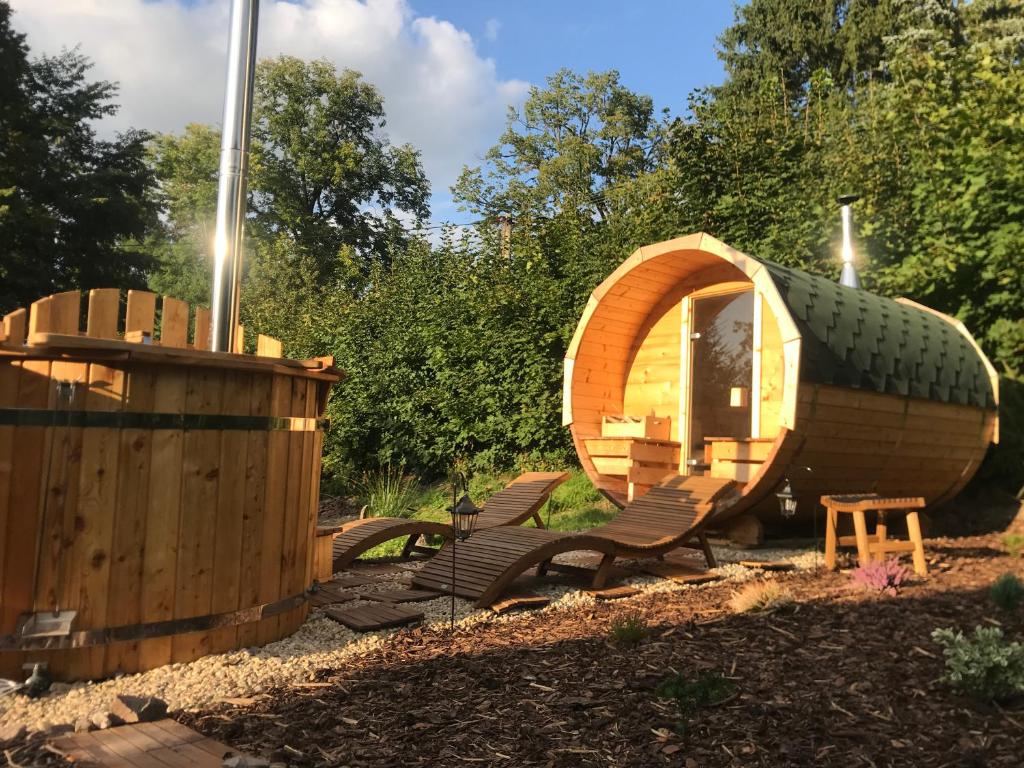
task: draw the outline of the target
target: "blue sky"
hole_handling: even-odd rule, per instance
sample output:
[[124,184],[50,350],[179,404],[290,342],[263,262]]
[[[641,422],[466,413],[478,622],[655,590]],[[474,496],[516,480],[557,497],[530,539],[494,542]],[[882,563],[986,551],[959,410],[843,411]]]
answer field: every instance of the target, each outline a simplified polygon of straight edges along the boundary
[[[733,3],[729,0],[646,0],[635,2],[624,0],[523,0],[516,2],[493,0],[412,0],[412,6],[420,13],[449,19],[473,33],[482,54],[495,60],[499,76],[541,84],[545,77],[563,66],[579,71],[617,69],[628,87],[652,96],[658,109],[668,106],[675,114],[684,111],[687,96],[693,89],[722,82],[723,70],[715,54],[716,37],[734,20]],[[497,24],[495,40],[488,39],[488,24],[493,19]]]
[[[691,90],[720,82],[724,74],[715,54],[715,38],[734,20],[731,0],[643,0],[637,1],[579,0],[261,0],[259,56],[287,54],[307,59],[321,58],[362,73],[384,95],[390,140],[418,147],[433,190],[431,219],[464,222],[470,217],[455,210],[448,191],[464,165],[475,165],[503,131],[507,106],[521,104],[531,85],[543,85],[546,77],[563,66],[579,71],[618,69],[625,86],[654,97],[656,107],[682,113]],[[52,53],[77,45],[94,62],[93,77],[119,83],[119,113],[101,120],[99,131],[107,135],[131,127],[178,134],[190,121],[218,125],[222,115],[229,0],[12,0],[14,28],[26,33],[33,53]]]

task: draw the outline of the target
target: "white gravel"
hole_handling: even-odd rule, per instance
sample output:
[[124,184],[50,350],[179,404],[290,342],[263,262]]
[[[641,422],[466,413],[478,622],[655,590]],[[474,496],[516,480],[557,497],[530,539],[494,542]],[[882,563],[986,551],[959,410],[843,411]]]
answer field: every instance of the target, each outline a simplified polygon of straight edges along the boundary
[[[10,724],[25,725],[31,732],[85,718],[97,712],[105,712],[116,693],[160,697],[166,701],[171,711],[201,709],[228,698],[252,698],[277,686],[312,681],[317,669],[342,667],[345,663],[375,650],[394,630],[358,634],[327,618],[316,609],[296,634],[263,647],[207,656],[193,662],[172,664],[153,670],[94,683],[55,684],[48,695],[35,701],[19,695],[0,696],[0,729]],[[731,562],[739,559],[788,560],[801,569],[814,567],[815,553],[796,550],[739,551],[738,555],[718,546],[715,551],[724,564],[715,571],[727,581],[739,583],[755,577],[759,572]],[[581,589],[553,580],[532,591],[550,597],[552,602],[538,613],[568,610],[595,603],[595,598]],[[509,622],[511,630],[517,622],[529,622],[537,611],[498,615],[487,609],[475,609],[468,600],[456,600],[456,619],[459,626],[466,627],[489,622]],[[683,591],[703,587],[680,584],[652,576],[638,575],[621,582],[640,588],[642,594]],[[441,627],[448,625],[451,598],[443,597],[416,604],[425,614],[425,625]],[[399,573],[381,576],[372,584],[360,587],[360,591],[391,589],[407,586],[407,574],[421,566],[417,563],[405,563]],[[345,606],[356,606],[369,601],[353,601]]]

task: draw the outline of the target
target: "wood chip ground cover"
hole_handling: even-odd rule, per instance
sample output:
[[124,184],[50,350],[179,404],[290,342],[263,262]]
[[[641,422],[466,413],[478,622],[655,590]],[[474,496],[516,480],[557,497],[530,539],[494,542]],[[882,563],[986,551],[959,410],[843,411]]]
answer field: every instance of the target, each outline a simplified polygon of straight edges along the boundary
[[[733,615],[724,608],[734,584],[645,595],[532,616],[514,624],[482,624],[449,634],[433,629],[402,630],[345,669],[321,669],[314,683],[284,687],[245,706],[224,706],[176,715],[183,723],[238,749],[296,766],[687,766],[1020,766],[1024,761],[1024,706],[1000,708],[963,699],[938,681],[944,667],[940,649],[929,639],[933,628],[999,623],[1010,638],[1024,637],[1024,617],[999,612],[987,599],[987,588],[1000,573],[1024,571],[1021,560],[1006,556],[994,536],[929,543],[932,577],[889,599],[849,591],[846,575],[797,572],[774,576],[790,588],[798,601],[793,608],[766,615]],[[680,734],[677,705],[659,698],[655,690],[665,678],[678,672],[688,676],[713,671],[735,682],[735,697],[699,712]],[[614,617],[639,610],[652,628],[648,638],[629,649],[611,644],[607,634]],[[5,746],[22,765],[56,763],[60,759],[41,750],[39,739]]]

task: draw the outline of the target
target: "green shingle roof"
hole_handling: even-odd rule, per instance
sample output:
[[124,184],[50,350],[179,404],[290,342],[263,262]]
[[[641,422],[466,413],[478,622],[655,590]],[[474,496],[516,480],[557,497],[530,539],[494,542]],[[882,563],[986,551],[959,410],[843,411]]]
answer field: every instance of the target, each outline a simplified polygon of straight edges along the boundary
[[995,397],[983,358],[957,328],[935,315],[862,290],[845,287],[825,278],[761,260],[771,276],[803,337],[801,349],[801,381],[842,386],[958,404],[995,408]]

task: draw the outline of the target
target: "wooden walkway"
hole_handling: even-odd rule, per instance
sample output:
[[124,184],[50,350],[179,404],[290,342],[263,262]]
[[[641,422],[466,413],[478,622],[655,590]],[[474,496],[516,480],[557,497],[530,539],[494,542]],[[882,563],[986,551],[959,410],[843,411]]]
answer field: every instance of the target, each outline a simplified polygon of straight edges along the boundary
[[243,754],[222,743],[212,740],[170,718],[152,722],[132,724],[62,737],[51,742],[51,746],[66,755],[69,761],[101,766],[105,768],[221,768],[223,760],[227,757]]
[[353,630],[362,632],[401,626],[422,621],[425,613],[405,606],[382,603],[376,603],[349,608],[342,606],[332,606],[325,609],[325,614],[330,618]]
[[[413,585],[470,598],[481,608],[495,602],[518,576],[536,565],[540,576],[550,567],[552,558],[565,552],[592,551],[602,554],[601,564],[593,575],[593,589],[603,588],[616,557],[654,557],[684,546],[695,546],[703,550],[710,565],[714,565],[713,556],[702,531],[714,503],[736,484],[732,480],[700,476],[675,476],[654,487],[642,498],[631,503],[608,524],[576,534],[539,529],[502,527],[477,532],[467,541],[453,545],[449,543],[413,577]],[[454,589],[452,565],[453,550],[455,554]]]

